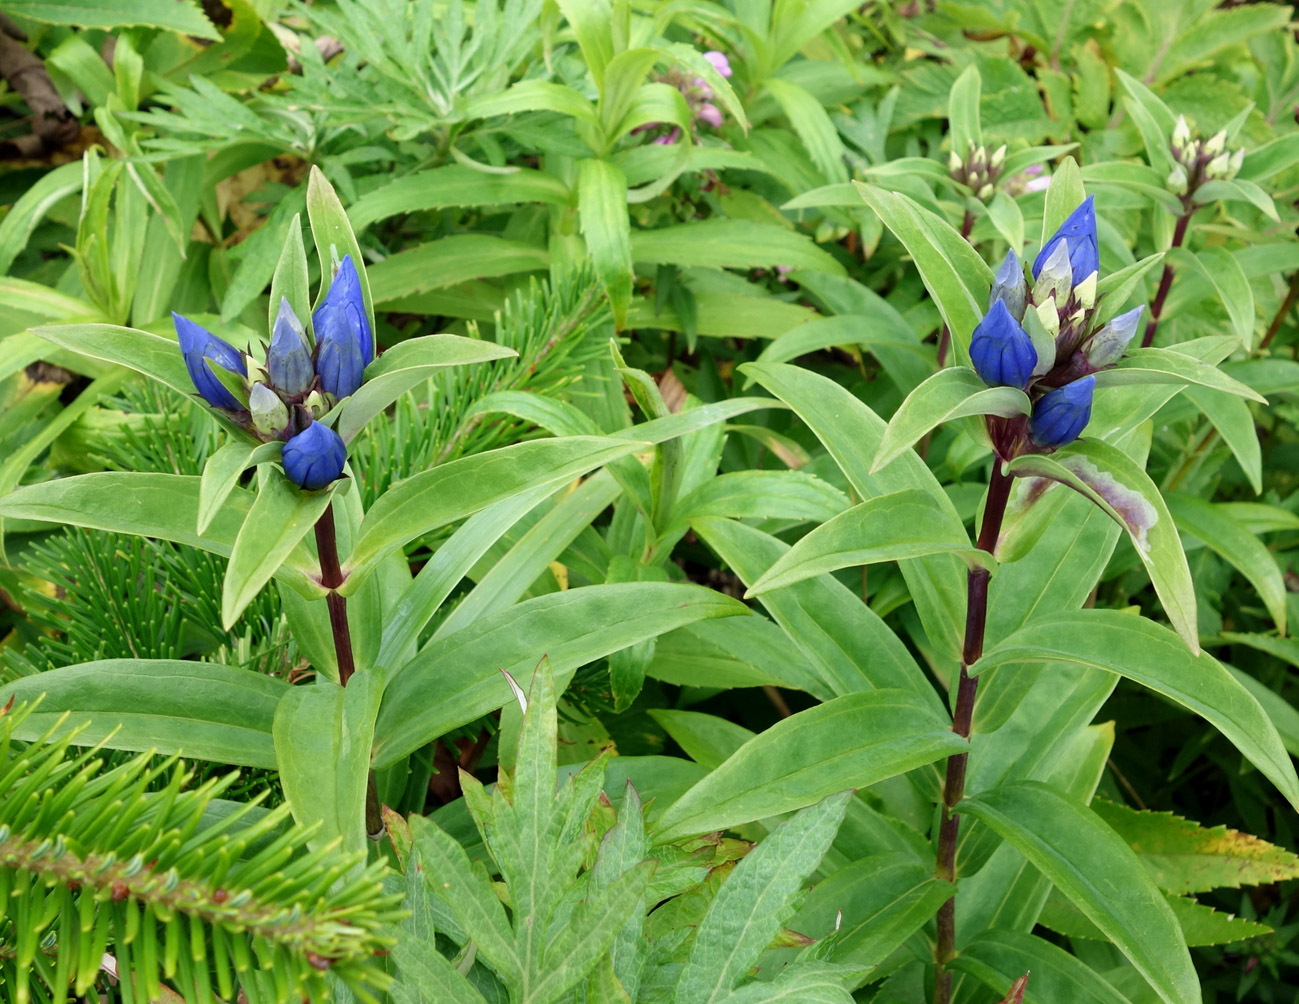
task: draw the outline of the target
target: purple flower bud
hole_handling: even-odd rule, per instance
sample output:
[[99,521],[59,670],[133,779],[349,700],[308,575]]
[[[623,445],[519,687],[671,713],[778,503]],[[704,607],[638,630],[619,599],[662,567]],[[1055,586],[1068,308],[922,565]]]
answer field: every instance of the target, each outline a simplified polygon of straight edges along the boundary
[[704,53],[704,57],[712,64],[720,76],[724,78],[728,78],[732,76],[732,71],[727,57],[724,53],[715,50],[711,50]]
[[995,274],[988,305],[989,309],[998,301],[1004,302],[1009,312],[1017,321],[1022,320],[1026,304],[1026,284],[1023,267],[1015,251],[1011,248]]
[[341,476],[347,455],[346,445],[338,434],[321,422],[313,422],[306,429],[292,437],[284,444],[281,461],[286,474],[294,483],[307,490],[317,490],[330,484]]
[[272,384],[286,394],[295,395],[302,393],[308,388],[314,375],[309,348],[303,327],[286,298],[282,297],[278,314],[274,326],[267,358],[267,369]]
[[699,107],[696,113],[696,118],[701,121],[715,128],[720,128],[723,123],[723,117],[721,111],[714,105],[706,102]]
[[1034,442],[1040,446],[1053,448],[1063,446],[1077,439],[1090,420],[1095,382],[1094,376],[1087,376],[1050,391],[1041,397],[1035,404],[1029,422],[1029,431]]
[[338,398],[350,396],[361,384],[365,367],[373,359],[373,341],[366,315],[358,277],[349,254],[343,260],[324,301],[312,316],[317,342],[316,370],[322,389]]
[[345,334],[359,344],[364,365],[368,365],[374,358],[374,342],[364,303],[359,276],[349,253],[343,259],[323,302],[313,315],[313,326],[317,344],[324,341],[326,332],[333,332],[335,339]]
[[1011,315],[1004,300],[998,298],[973,333],[970,348],[971,360],[978,375],[989,386],[1010,386],[1022,389],[1028,384],[1037,361],[1037,353],[1028,334]]
[[173,312],[172,316],[186,368],[199,394],[212,406],[231,411],[242,410],[242,405],[211,372],[204,360],[246,377],[247,369],[242,356],[234,347],[191,320]]
[[1139,306],[1113,319],[1093,335],[1088,341],[1085,352],[1088,363],[1096,370],[1115,362],[1122,357],[1136,332],[1144,307]]
[[674,127],[669,134],[659,137],[651,141],[651,145],[671,145],[676,142],[680,135],[680,131]]
[[1093,200],[1095,196],[1088,196],[1070,215],[1043,247],[1033,263],[1032,273],[1035,280],[1060,239],[1068,239],[1073,284],[1077,285],[1098,269],[1099,258],[1097,234]]

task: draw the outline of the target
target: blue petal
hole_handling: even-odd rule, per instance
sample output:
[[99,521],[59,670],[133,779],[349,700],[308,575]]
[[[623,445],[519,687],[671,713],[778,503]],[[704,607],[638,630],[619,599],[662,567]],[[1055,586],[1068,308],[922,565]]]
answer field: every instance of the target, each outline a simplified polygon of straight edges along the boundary
[[365,367],[361,346],[348,330],[345,322],[339,322],[338,317],[343,311],[323,306],[317,313],[316,330],[318,338],[316,369],[322,389],[340,399],[348,397],[360,387]]
[[301,324],[286,299],[283,297],[274,327],[267,359],[267,368],[272,385],[290,395],[297,395],[308,389],[314,374],[309,352]]
[[374,346],[373,337],[365,307],[358,273],[350,255],[345,255],[326,295],[324,300],[313,316],[313,325],[317,342],[322,342],[322,324],[334,325],[339,329],[334,336],[341,338],[344,331],[358,343],[364,366],[374,359]]
[[1037,361],[1037,354],[1030,337],[1011,315],[1004,300],[998,299],[974,331],[970,347],[971,360],[978,375],[989,386],[1011,386],[1022,389],[1028,384]]
[[287,476],[295,483],[307,490],[315,490],[325,487],[341,476],[346,459],[346,446],[336,432],[320,422],[313,422],[306,429],[289,439],[283,448],[281,461]]
[[1085,279],[1090,273],[1098,270],[1098,245],[1094,204],[1094,196],[1089,195],[1070,215],[1045,244],[1034,261],[1032,269],[1033,278],[1037,278],[1045,261],[1061,238],[1067,238],[1071,249],[1070,260],[1073,267],[1073,280],[1075,285]]
[[1050,391],[1037,401],[1029,422],[1030,435],[1036,444],[1045,447],[1060,447],[1077,439],[1090,420],[1095,382],[1094,376],[1088,376]]
[[172,316],[186,368],[197,391],[211,406],[232,411],[241,410],[243,406],[213,374],[205,363],[205,359],[230,371],[245,376],[247,372],[243,357],[234,347],[191,320],[173,311]]

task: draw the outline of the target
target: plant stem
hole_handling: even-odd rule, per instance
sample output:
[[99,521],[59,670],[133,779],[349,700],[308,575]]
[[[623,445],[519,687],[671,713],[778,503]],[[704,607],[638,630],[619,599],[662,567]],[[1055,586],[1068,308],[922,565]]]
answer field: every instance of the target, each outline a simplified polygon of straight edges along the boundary
[[[1142,347],[1148,347],[1152,345],[1162,312],[1163,307],[1173,280],[1173,271],[1171,263],[1165,263],[1156,295],[1151,305],[1150,318],[1141,343]],[[1183,203],[1183,214],[1178,218],[1172,239],[1170,249],[1182,246],[1193,211],[1195,211],[1184,196]]]
[[1284,322],[1299,295],[1299,270],[1292,277],[1287,295],[1275,315],[1267,331],[1258,346],[1259,351],[1266,350]]
[[[331,502],[317,521],[314,528],[321,571],[321,582],[329,591],[326,598],[341,686],[346,687],[355,670],[348,618],[346,597],[336,591],[344,582],[337,550],[336,531]],[[366,833],[375,840],[385,832],[374,774],[370,769],[367,779],[366,806]]]
[[[982,656],[987,612],[989,570],[981,568],[968,572],[966,627],[953,721],[953,731],[967,740],[970,736],[977,681],[966,671]],[[943,814],[939,834],[936,875],[946,881],[955,882],[957,840],[959,833],[959,816],[950,811],[963,799],[968,759],[968,752],[948,758],[943,796]],[[1000,533],[1013,478],[1002,472],[1000,459],[994,459],[977,547],[992,554]],[[945,967],[955,955],[955,897],[951,897],[938,911],[934,1002],[938,1004],[949,1004],[953,976]]]

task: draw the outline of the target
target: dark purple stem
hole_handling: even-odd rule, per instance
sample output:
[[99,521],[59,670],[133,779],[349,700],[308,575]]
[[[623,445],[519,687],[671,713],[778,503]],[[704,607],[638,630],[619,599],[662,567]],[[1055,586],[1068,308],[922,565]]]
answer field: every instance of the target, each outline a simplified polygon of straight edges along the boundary
[[[969,738],[978,679],[970,677],[967,670],[982,656],[987,613],[989,570],[981,568],[968,572],[966,626],[952,730],[964,738]],[[947,882],[955,881],[957,840],[959,833],[959,816],[951,811],[963,798],[969,754],[963,753],[948,758],[943,796],[943,815],[939,833],[936,874]],[[1001,459],[994,458],[982,523],[977,546],[990,554],[994,551],[1002,526],[1013,478],[1001,472]],[[952,986],[952,974],[945,968],[955,954],[955,900],[953,896],[938,910],[934,1003],[949,1004]]]
[[[1172,284],[1174,275],[1171,263],[1165,263],[1156,295],[1151,305],[1150,318],[1142,340],[1142,347],[1148,347],[1152,345],[1166,299]],[[1177,248],[1182,246],[1193,210],[1188,201],[1183,199],[1184,210],[1176,224],[1170,248]]]

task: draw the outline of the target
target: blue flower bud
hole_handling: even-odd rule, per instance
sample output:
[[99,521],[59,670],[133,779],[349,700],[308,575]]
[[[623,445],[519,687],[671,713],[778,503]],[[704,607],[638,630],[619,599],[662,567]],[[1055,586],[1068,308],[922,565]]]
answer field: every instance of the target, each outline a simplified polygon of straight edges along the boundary
[[313,323],[318,349],[316,368],[323,389],[337,398],[348,397],[359,388],[365,367],[373,358],[373,339],[366,315],[359,279],[351,259],[346,255],[323,302],[313,315]]
[[267,358],[267,368],[271,382],[278,389],[289,395],[297,395],[307,390],[314,376],[309,347],[303,327],[286,298],[282,297],[278,315],[275,322]]
[[988,304],[989,309],[999,300],[1004,302],[1009,312],[1017,321],[1023,318],[1026,302],[1026,284],[1023,267],[1015,251],[1011,248],[994,276]]
[[321,422],[314,422],[284,444],[281,461],[286,474],[292,481],[307,490],[317,490],[330,484],[341,476],[347,456],[346,446],[340,436],[333,430]]
[[1028,384],[1037,361],[1037,354],[1030,337],[1011,315],[1003,299],[995,302],[973,333],[970,348],[971,360],[978,375],[988,386],[1011,386],[1022,389]]
[[246,377],[247,371],[242,355],[231,345],[191,320],[173,312],[172,316],[186,368],[199,394],[214,407],[232,411],[242,410],[242,405],[213,374],[205,363],[205,359],[230,371]]
[[1029,422],[1029,431],[1034,442],[1040,446],[1053,448],[1063,446],[1077,439],[1090,420],[1095,382],[1095,376],[1087,376],[1050,391],[1041,397],[1035,404]]
[[1096,221],[1093,202],[1094,196],[1089,196],[1070,215],[1043,247],[1033,263],[1032,272],[1034,279],[1038,278],[1043,266],[1061,239],[1067,239],[1069,244],[1069,257],[1072,268],[1073,285],[1081,283],[1092,273],[1098,271],[1099,260]]
[[1094,369],[1099,369],[1112,363],[1121,358],[1135,335],[1144,307],[1137,307],[1113,319],[1090,338],[1084,351],[1088,362]]

